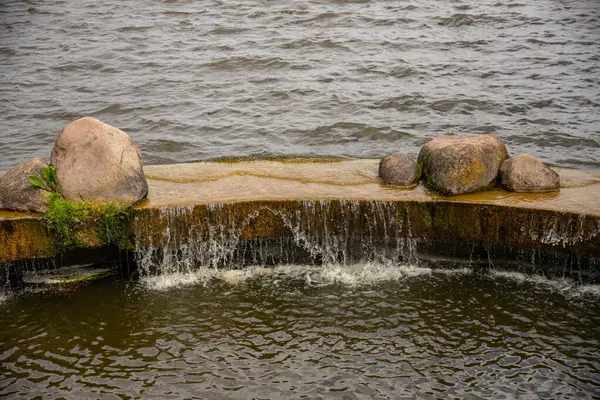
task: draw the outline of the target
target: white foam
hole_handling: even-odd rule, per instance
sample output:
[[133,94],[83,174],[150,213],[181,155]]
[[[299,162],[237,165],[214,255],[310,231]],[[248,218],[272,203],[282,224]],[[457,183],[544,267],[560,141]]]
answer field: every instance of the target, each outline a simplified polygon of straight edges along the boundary
[[163,274],[159,275],[144,277],[140,279],[140,283],[146,288],[154,290],[164,290],[197,284],[201,284],[206,285],[212,277],[212,274],[207,271],[209,270],[200,270],[195,272]]
[[362,286],[382,282],[399,280],[404,278],[431,274],[431,269],[414,266],[403,265],[395,266],[369,263],[367,264],[359,264],[347,266],[333,265],[323,267],[319,270],[314,271],[314,277],[308,276],[313,281],[321,281],[326,284],[340,284],[350,286]]
[[[202,268],[194,272],[164,274],[141,278],[140,282],[143,287],[152,290],[164,291],[191,285],[201,285],[206,286],[213,282],[220,282],[232,286],[244,285],[253,280],[260,280],[267,284],[278,285],[283,281],[294,281],[307,287],[317,288],[335,285],[342,285],[348,287],[363,287],[384,282],[403,281],[422,276],[439,276],[464,275],[473,273],[472,269],[468,268],[450,269],[434,269],[410,265],[398,265],[379,263],[361,263],[363,264],[314,266],[302,265],[280,265],[273,267],[252,266],[239,270],[231,270],[211,268]],[[548,290],[559,292],[570,298],[589,297],[600,297],[600,285],[579,285],[571,279],[549,279],[540,275],[529,275],[518,272],[497,270],[491,269],[489,273],[489,278],[510,280],[520,284],[532,284]],[[4,300],[0,298],[0,303]]]
[[550,279],[542,275],[534,275],[524,274],[520,272],[512,271],[492,270],[490,272],[490,276],[497,278],[509,279],[521,283],[526,282],[541,285],[552,287],[558,289],[570,288],[576,285],[573,280],[566,278],[560,278]]
[[596,297],[600,297],[600,285],[596,284],[597,285],[582,285],[578,287],[577,286],[576,292],[581,295],[590,295]]
[[530,275],[512,271],[490,270],[490,277],[512,280],[520,284],[526,283],[544,287],[549,290],[559,292],[568,297],[573,298],[585,296],[600,297],[600,285],[594,284],[578,285],[574,280],[567,278],[558,278],[550,279],[541,275]]
[[170,273],[144,277],[140,278],[140,283],[146,288],[153,290],[165,290],[192,285],[208,285],[211,280],[219,280],[231,285],[237,285],[245,283],[248,279],[257,278],[263,276],[271,276],[277,273],[285,272],[278,269],[259,267],[250,267],[240,270],[231,270],[211,268],[201,268],[194,272],[176,273]]
[[[344,266],[340,265],[312,266],[300,265],[280,265],[270,268],[251,266],[241,270],[219,270],[212,268],[204,268],[194,272],[165,274],[141,278],[140,281],[146,288],[154,290],[162,290],[196,284],[206,285],[212,280],[218,280],[230,285],[241,285],[250,280],[257,279],[273,282],[278,282],[283,279],[299,281],[310,287],[321,287],[336,284],[348,286],[363,286],[388,281],[395,281],[407,278],[430,274],[434,272],[429,268],[407,265],[391,265],[371,263]],[[448,274],[463,273],[469,269],[463,270],[436,270],[435,273],[443,273]]]

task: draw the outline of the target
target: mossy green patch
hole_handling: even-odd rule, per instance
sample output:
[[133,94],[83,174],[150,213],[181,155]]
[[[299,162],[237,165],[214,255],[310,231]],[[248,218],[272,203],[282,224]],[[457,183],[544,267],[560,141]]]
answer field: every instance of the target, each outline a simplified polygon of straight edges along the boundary
[[86,247],[86,238],[91,232],[95,233],[103,245],[115,245],[121,248],[131,248],[131,244],[128,219],[129,213],[128,209],[116,203],[96,203],[87,201],[76,203],[67,201],[58,193],[51,193],[48,209],[42,216],[42,221],[53,234],[57,252],[61,253],[75,248]]
[[416,165],[417,169],[416,180],[417,184],[423,175],[423,171],[424,165],[423,167],[423,162],[418,162],[417,160]]

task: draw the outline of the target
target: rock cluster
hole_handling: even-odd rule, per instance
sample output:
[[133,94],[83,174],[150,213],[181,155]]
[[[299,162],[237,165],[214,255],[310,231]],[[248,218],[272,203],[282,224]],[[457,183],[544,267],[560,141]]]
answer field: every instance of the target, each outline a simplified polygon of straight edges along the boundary
[[[133,205],[148,196],[148,187],[143,170],[143,164],[139,149],[128,134],[93,118],[85,117],[68,124],[59,135],[51,154],[51,165],[56,174],[56,182],[33,185],[32,177],[43,179],[49,165],[40,158],[31,159],[13,168],[5,175],[0,177],[0,209],[20,211],[44,212],[47,208],[51,190],[58,190],[67,201],[115,202],[125,206]],[[543,192],[560,190],[559,175],[529,154],[523,154],[510,158],[503,142],[496,135],[479,135],[475,136],[445,136],[432,139],[423,146],[416,161],[403,154],[395,153],[384,157],[379,164],[379,177],[383,183],[406,188],[415,185],[423,177],[426,187],[444,195],[454,195],[474,192],[495,186],[499,181],[507,190],[519,192]]]
[[[48,190],[52,185],[68,200],[73,202],[88,201],[108,203],[113,201],[127,207],[147,197],[148,187],[143,171],[143,164],[139,149],[127,133],[88,116],[75,121],[67,125],[59,135],[51,154],[51,164],[56,170],[56,183],[45,182]],[[19,211],[43,212],[47,209],[50,192],[33,185],[29,177],[37,177],[44,183],[43,170],[49,166],[45,161],[39,158],[34,158],[15,167],[0,179],[0,209]]]
[[382,183],[400,186],[408,186],[417,182],[419,178],[413,171],[422,172],[424,183],[429,189],[444,195],[458,195],[487,189],[496,186],[499,181],[507,190],[519,192],[545,192],[561,190],[558,174],[530,155],[524,154],[510,158],[505,145],[497,135],[479,135],[477,136],[442,136],[429,141],[422,147],[416,163],[402,154],[391,154],[382,159],[379,168],[379,175]]

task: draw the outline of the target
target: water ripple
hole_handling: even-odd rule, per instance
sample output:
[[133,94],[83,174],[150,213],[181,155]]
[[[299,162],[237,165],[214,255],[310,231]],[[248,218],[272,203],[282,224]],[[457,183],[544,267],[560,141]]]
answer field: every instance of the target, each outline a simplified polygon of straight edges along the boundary
[[[476,4],[353,0],[280,2],[275,6],[267,2],[167,1],[143,5],[120,0],[105,2],[67,0],[59,4],[41,3],[32,6],[16,1],[3,1],[0,23],[0,118],[4,126],[0,135],[0,173],[26,158],[36,156],[48,157],[54,139],[65,124],[82,115],[90,115],[127,130],[140,145],[148,163],[162,163],[265,154],[377,157],[390,151],[390,135],[364,133],[384,129],[412,134],[393,141],[399,150],[415,153],[424,140],[452,129],[456,134],[494,132],[505,139],[514,153],[528,152],[553,165],[598,168],[598,109],[600,10],[593,1],[568,1],[558,4],[550,0],[526,3],[485,0]],[[340,129],[322,130],[350,121],[357,125],[346,128],[338,143]],[[173,144],[156,146],[158,140],[168,140]]]
[[103,280],[74,292],[36,292],[5,300],[0,320],[1,395],[87,398],[105,395],[174,398],[304,398],[395,398],[399,396],[438,398],[473,396],[488,398],[589,398],[600,390],[598,289],[514,273],[492,270],[490,276],[477,275],[465,270],[432,271],[426,268],[374,265],[351,266],[254,268],[238,271],[206,270],[193,276],[162,276],[162,280],[135,285]]

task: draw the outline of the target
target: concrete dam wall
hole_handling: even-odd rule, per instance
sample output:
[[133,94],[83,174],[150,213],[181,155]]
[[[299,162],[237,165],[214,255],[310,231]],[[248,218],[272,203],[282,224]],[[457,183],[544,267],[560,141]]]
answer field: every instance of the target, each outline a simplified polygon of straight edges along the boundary
[[[210,162],[145,167],[150,190],[148,199],[134,208],[130,220],[133,248],[121,252],[121,259],[131,259],[139,275],[148,275],[189,271],[202,267],[238,268],[247,265],[272,265],[282,263],[328,263],[385,262],[451,266],[467,264],[475,268],[507,268],[556,276],[567,276],[591,282],[600,281],[600,173],[556,168],[561,176],[562,187],[559,193],[513,193],[498,189],[450,197],[432,194],[421,186],[406,190],[380,185],[377,179],[377,160],[298,160]],[[79,262],[115,261],[120,256],[117,251],[94,250],[102,245],[91,233],[85,235],[87,247],[76,254],[56,255],[52,237],[35,214],[0,213],[0,264],[8,275],[32,268],[45,268],[69,263],[70,258]]]

